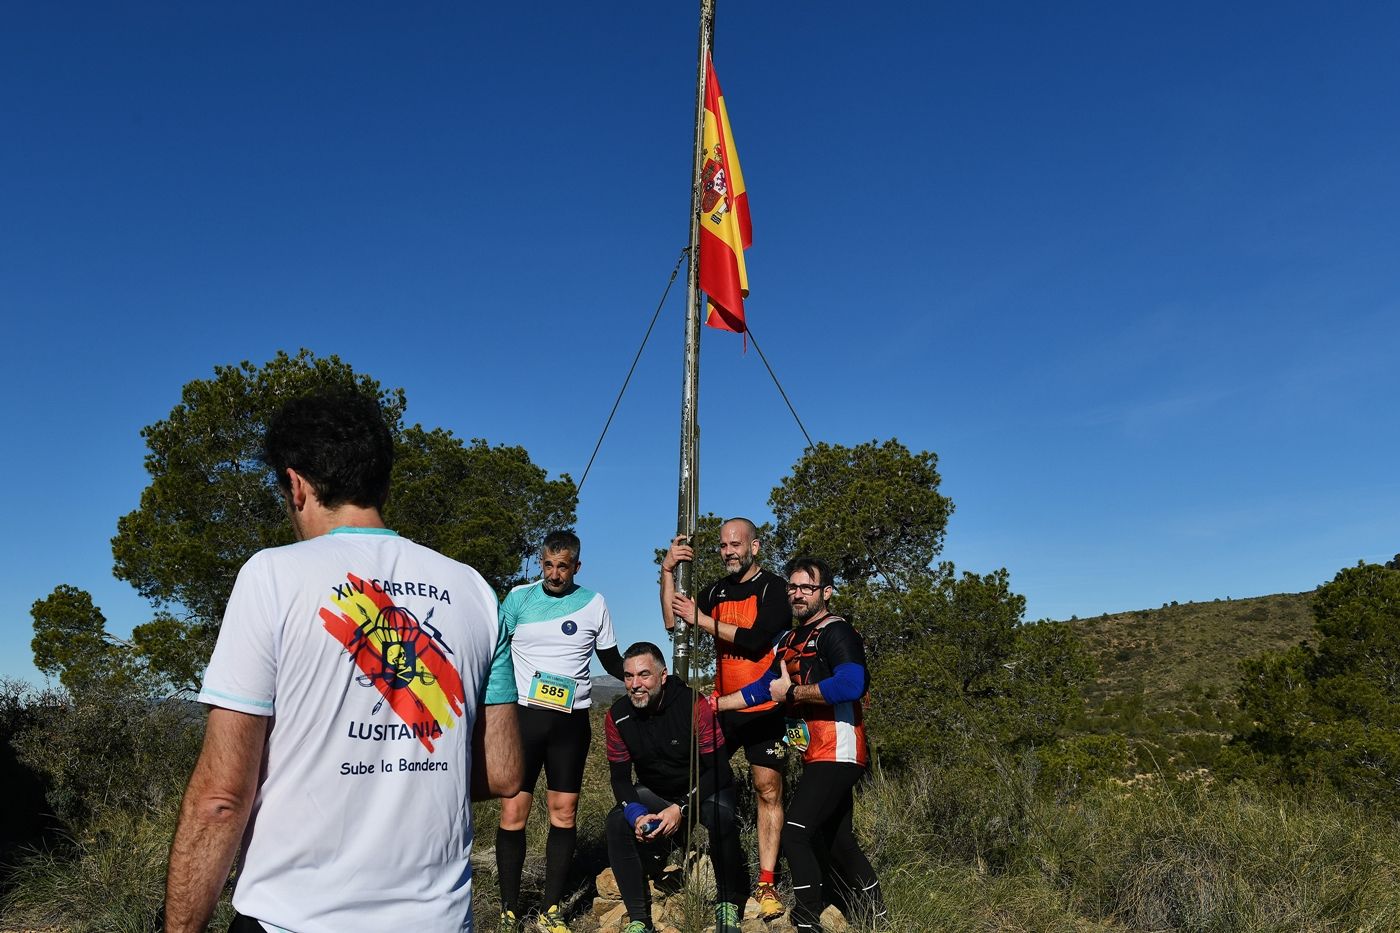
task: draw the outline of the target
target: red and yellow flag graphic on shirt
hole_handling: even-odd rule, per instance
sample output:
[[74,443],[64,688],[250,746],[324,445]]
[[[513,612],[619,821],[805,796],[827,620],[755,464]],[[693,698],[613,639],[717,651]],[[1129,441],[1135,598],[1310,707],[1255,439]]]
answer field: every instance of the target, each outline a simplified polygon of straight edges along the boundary
[[432,611],[421,622],[412,611],[396,605],[376,580],[365,580],[347,573],[348,587],[332,599],[339,611],[323,607],[319,613],[325,629],[343,645],[361,672],[358,683],[375,687],[403,724],[402,734],[418,739],[431,753],[435,741],[463,715],[465,694],[462,679],[447,655],[452,653],[431,621]]
[[708,297],[706,324],[741,334],[746,331],[743,299],[749,294],[744,252],[751,242],[751,225],[746,191],[722,93],[710,56],[706,52],[706,82],[701,183],[699,254],[699,285]]

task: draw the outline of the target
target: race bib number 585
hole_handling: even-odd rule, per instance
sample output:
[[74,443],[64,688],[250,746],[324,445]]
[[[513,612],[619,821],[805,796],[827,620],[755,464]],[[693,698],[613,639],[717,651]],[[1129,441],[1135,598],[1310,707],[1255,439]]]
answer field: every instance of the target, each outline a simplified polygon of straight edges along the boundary
[[544,672],[535,672],[529,687],[526,699],[529,705],[563,711],[571,711],[577,686],[575,681],[571,678]]

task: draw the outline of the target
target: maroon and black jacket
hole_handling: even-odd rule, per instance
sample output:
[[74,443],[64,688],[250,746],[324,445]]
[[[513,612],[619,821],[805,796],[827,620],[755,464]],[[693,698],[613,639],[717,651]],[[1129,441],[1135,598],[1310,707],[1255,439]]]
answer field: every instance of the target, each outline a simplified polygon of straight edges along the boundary
[[[637,709],[625,695],[614,702],[605,717],[606,748],[613,791],[619,804],[639,802],[634,784],[643,785],[657,795],[685,807],[695,804],[697,791],[705,798],[732,783],[732,773],[721,755],[723,740],[709,703],[678,677],[671,675],[663,686],[656,709]],[[690,785],[689,750],[692,722],[699,738],[700,775],[696,785]]]

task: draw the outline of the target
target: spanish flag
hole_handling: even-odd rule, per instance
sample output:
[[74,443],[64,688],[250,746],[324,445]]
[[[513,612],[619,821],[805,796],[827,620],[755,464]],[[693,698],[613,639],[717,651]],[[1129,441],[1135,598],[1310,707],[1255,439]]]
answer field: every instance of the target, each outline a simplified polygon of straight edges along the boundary
[[708,51],[706,57],[706,81],[701,180],[699,255],[699,285],[708,297],[706,323],[710,326],[738,333],[746,332],[743,300],[748,294],[748,283],[743,251],[751,244],[751,225],[746,192],[722,92]]

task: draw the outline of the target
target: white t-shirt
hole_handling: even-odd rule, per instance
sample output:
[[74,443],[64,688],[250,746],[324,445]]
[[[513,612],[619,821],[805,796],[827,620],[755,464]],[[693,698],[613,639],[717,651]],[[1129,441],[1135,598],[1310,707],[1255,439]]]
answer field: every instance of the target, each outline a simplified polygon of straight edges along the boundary
[[617,641],[603,596],[585,587],[577,587],[568,595],[556,597],[545,591],[541,581],[515,587],[501,602],[500,619],[510,644],[519,703],[549,707],[548,698],[566,699],[558,693],[540,689],[540,684],[557,684],[570,680],[574,686],[565,708],[582,709],[591,706],[590,660],[595,650],[616,647]]
[[265,773],[250,818],[233,905],[271,929],[316,933],[401,929],[424,933],[470,931],[471,736],[500,634],[495,595],[476,570],[382,529],[343,528],[310,540],[257,553],[242,567],[198,699],[207,704],[275,719],[267,741]]

